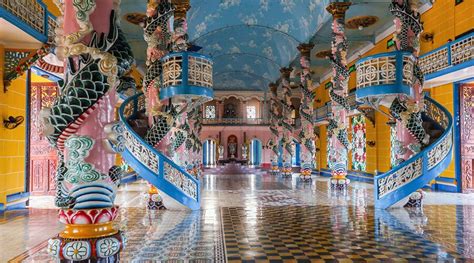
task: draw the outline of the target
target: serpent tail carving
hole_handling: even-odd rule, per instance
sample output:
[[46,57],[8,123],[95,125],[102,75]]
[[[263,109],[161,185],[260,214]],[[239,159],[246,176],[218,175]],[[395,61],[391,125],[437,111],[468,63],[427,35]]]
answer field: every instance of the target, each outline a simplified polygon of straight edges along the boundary
[[[44,132],[48,140],[58,151],[59,161],[56,180],[57,187],[56,206],[64,208],[86,208],[91,203],[78,201],[75,187],[68,189],[65,182],[74,185],[80,183],[99,184],[107,189],[107,184],[101,182],[109,181],[116,183],[119,170],[115,167],[111,167],[106,175],[96,170],[93,165],[86,162],[85,159],[96,142],[88,136],[76,136],[75,133],[82,128],[89,117],[103,103],[111,99],[106,96],[112,88],[117,87],[117,78],[120,82],[119,87],[128,89],[133,86],[130,78],[125,77],[134,62],[133,55],[123,33],[116,23],[116,12],[112,9],[109,21],[111,26],[108,34],[102,34],[92,31],[90,40],[87,46],[82,44],[72,44],[77,46],[77,50],[72,55],[76,55],[76,60],[71,55],[67,60],[67,69],[64,80],[59,83],[61,87],[61,94],[50,109],[43,109]],[[68,150],[68,159],[65,158],[64,150]],[[114,190],[109,189],[112,197],[114,194]],[[114,204],[110,202],[106,205]]]

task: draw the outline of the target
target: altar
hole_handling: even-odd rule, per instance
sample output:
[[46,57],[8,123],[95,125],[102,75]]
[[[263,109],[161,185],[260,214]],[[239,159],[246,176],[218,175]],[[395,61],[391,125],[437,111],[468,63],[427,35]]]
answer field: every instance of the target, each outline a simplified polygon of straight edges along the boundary
[[240,159],[230,158],[228,159],[224,159],[218,160],[218,164],[221,165],[231,163],[235,163],[243,165],[247,165],[248,164],[248,160],[246,159]]

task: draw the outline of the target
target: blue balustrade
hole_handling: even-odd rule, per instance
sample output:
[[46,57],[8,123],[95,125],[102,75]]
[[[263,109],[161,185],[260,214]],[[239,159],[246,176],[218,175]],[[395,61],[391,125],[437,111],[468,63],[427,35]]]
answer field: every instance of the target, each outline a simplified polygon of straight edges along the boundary
[[404,198],[408,196],[413,192],[421,188],[435,178],[450,165],[452,157],[452,150],[453,142],[452,133],[453,123],[452,118],[448,110],[429,97],[425,97],[426,108],[424,113],[427,118],[441,126],[444,130],[441,136],[434,142],[417,154],[388,172],[378,175],[374,177],[374,195],[375,207],[384,209],[389,207]]
[[356,88],[356,101],[363,102],[365,98],[372,97],[384,97],[392,95],[397,95],[404,94],[409,96],[413,96],[411,87],[414,79],[413,70],[415,62],[415,58],[411,53],[402,51],[393,51],[395,52],[382,53],[375,55],[366,57],[360,60],[356,64]]
[[213,98],[213,72],[212,68],[213,62],[209,57],[195,52],[175,52],[168,54],[161,59],[163,68],[162,81],[162,85],[160,93],[160,99],[162,100],[174,97],[181,98],[187,100],[191,99],[194,97],[199,97],[210,100]]
[[22,30],[38,40],[39,41],[45,43],[52,40],[54,37],[54,30],[56,26],[56,18],[47,10],[47,6],[40,0],[2,0],[0,3],[0,18],[4,18],[5,20],[18,27]]
[[428,80],[468,67],[474,66],[474,32],[446,44],[421,56],[419,60],[419,64],[422,71],[425,75],[425,79]]
[[125,149],[122,153],[123,159],[137,172],[139,176],[145,179],[171,197],[182,204],[194,210],[200,208],[200,182],[183,168],[178,165],[148,144],[137,134],[129,124],[128,120],[136,117],[137,113],[145,109],[144,95],[140,93],[127,98],[122,104],[119,110],[119,114],[121,122],[124,127],[124,139]]

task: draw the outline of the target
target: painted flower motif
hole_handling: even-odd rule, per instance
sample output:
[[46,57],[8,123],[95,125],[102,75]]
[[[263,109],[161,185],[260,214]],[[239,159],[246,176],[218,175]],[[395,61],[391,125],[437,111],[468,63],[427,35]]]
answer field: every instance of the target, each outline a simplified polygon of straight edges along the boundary
[[75,241],[68,243],[64,246],[63,250],[63,254],[66,259],[75,261],[84,260],[90,258],[91,250],[89,242],[83,241]]
[[48,246],[47,248],[48,254],[54,257],[59,257],[60,241],[59,239],[51,239],[49,240],[48,241]]
[[97,253],[99,257],[108,257],[116,254],[119,250],[120,249],[119,242],[116,238],[107,238],[97,241]]

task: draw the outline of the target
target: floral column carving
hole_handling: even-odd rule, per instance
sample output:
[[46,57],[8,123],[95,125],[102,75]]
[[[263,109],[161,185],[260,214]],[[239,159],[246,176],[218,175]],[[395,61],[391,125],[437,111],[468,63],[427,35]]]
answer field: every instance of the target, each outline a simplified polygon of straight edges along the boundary
[[131,49],[118,25],[117,16],[119,1],[106,0],[96,1],[56,1],[63,16],[58,17],[58,26],[55,39],[57,47],[56,52],[57,56],[65,61],[64,79],[61,83],[61,93],[52,106],[43,110],[44,133],[53,147],[57,149],[58,157],[58,168],[56,176],[56,191],[55,203],[59,208],[59,221],[65,225],[65,229],[56,237],[49,240],[48,251],[56,260],[67,261],[117,261],[120,251],[125,245],[125,237],[113,224],[118,214],[118,207],[113,204],[123,169],[115,165],[115,152],[123,148],[123,138],[121,134],[121,125],[114,122],[114,110],[117,99],[116,92],[122,87],[132,85],[130,78],[125,77],[134,62]]
[[347,67],[346,57],[348,46],[347,40],[345,34],[345,13],[351,4],[350,2],[333,2],[326,7],[327,11],[332,14],[333,18],[332,23],[332,38],[331,45],[332,53],[330,58],[333,76],[331,80],[333,84],[329,91],[331,102],[331,108],[332,114],[327,127],[330,146],[334,151],[334,156],[330,156],[333,160],[331,170],[332,170],[331,189],[345,189],[350,181],[346,178],[348,162],[348,152],[350,145],[347,137],[348,122],[347,113],[350,108],[347,102],[348,84],[349,73]]
[[282,123],[281,121],[282,129],[282,134],[280,143],[282,148],[282,176],[291,176],[291,163],[293,154],[292,147],[292,136],[293,132],[291,112],[292,111],[291,106],[291,98],[290,75],[293,69],[289,67],[289,68],[280,68],[281,78],[281,83],[283,91],[282,112]]
[[300,63],[302,70],[300,78],[301,78],[301,83],[300,87],[302,95],[300,106],[301,130],[298,136],[302,145],[301,154],[301,175],[303,179],[310,178],[312,170],[314,169],[315,149],[315,141],[313,121],[313,105],[314,95],[312,85],[310,70],[310,54],[314,45],[310,43],[308,44],[303,43],[298,46],[298,50],[300,51]]
[[[166,153],[169,143],[164,139],[171,129],[174,120],[172,115],[162,110],[162,104],[160,100],[160,92],[162,69],[161,58],[168,53],[170,44],[172,40],[168,27],[169,20],[173,15],[173,6],[166,1],[156,0],[152,0],[147,3],[146,18],[143,25],[144,34],[144,38],[147,43],[147,49],[146,72],[143,84],[149,125],[151,126],[144,139],[151,145],[163,152]],[[150,184],[148,193],[149,197],[147,207],[152,210],[161,209],[165,209],[160,195],[157,188]]]
[[270,104],[270,129],[272,136],[269,141],[267,146],[273,151],[273,156],[271,159],[271,174],[279,174],[280,170],[279,165],[280,161],[279,141],[280,133],[279,128],[279,124],[281,120],[280,115],[280,110],[278,96],[277,91],[278,85],[275,83],[270,83],[269,88],[271,93]]
[[394,38],[396,50],[411,52],[415,60],[412,70],[413,77],[412,92],[413,96],[399,95],[394,99],[390,107],[390,113],[397,122],[396,127],[395,157],[395,166],[408,159],[419,152],[425,146],[429,143],[429,136],[423,128],[421,114],[423,110],[423,106],[422,89],[424,77],[418,63],[419,48],[419,37],[423,29],[421,21],[421,15],[417,12],[418,7],[416,1],[404,0],[393,0],[390,6],[390,11],[395,17],[394,21],[396,29],[394,34]]

